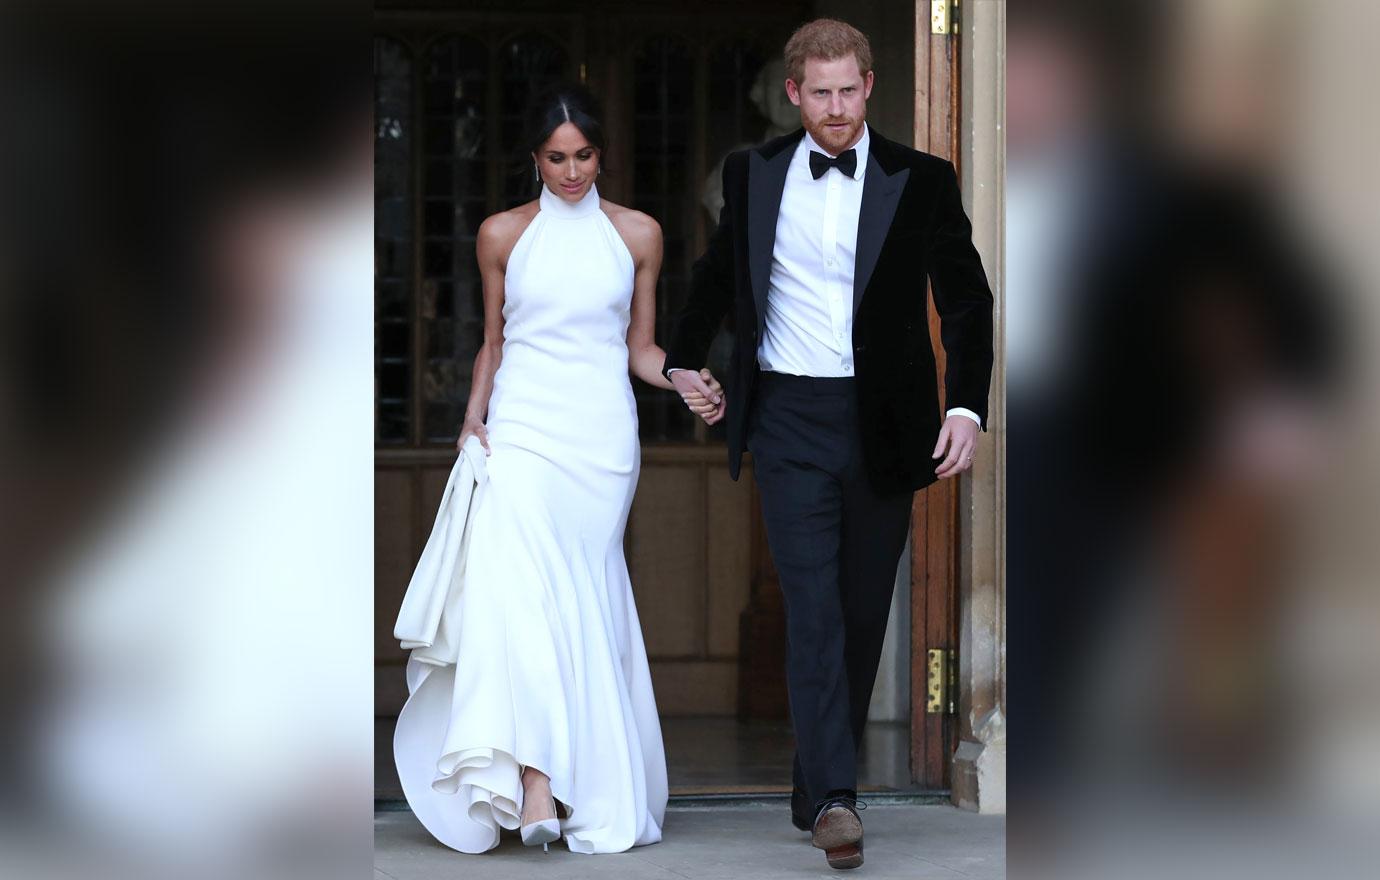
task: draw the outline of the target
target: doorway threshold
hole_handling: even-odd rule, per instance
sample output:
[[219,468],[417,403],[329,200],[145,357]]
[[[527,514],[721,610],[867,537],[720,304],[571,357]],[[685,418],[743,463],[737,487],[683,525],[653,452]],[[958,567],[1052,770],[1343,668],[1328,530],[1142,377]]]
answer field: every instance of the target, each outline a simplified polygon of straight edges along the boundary
[[[671,794],[668,800],[668,808],[685,810],[753,806],[767,806],[785,803],[790,799],[790,790],[746,790],[678,792]],[[951,802],[950,790],[913,789],[909,790],[862,790],[859,799],[870,805],[886,806],[895,805],[943,805]],[[407,801],[402,798],[375,798],[374,813],[411,812]]]
[[[763,806],[787,803],[791,795],[790,789],[780,790],[692,792],[677,792],[670,795],[667,806],[672,809],[702,809],[745,806]],[[926,789],[898,790],[859,790],[859,800],[869,805],[942,805],[951,803],[950,790]]]

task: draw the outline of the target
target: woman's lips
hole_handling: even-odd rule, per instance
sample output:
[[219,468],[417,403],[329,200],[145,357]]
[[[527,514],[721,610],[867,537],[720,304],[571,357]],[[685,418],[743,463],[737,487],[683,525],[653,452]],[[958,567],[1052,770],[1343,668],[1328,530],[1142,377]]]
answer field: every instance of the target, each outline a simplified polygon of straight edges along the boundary
[[561,187],[568,192],[577,192],[584,184],[578,183],[574,184],[562,183]]

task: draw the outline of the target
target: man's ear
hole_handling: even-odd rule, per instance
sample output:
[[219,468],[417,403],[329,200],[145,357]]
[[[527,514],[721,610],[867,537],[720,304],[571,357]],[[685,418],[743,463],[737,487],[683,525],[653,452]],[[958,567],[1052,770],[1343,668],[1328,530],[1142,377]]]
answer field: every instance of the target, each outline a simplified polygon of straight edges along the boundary
[[787,78],[785,82],[785,89],[788,97],[792,104],[798,107],[801,103],[801,97],[799,87],[792,78]]
[[864,100],[869,99],[874,83],[874,72],[870,70],[866,72],[864,80]]

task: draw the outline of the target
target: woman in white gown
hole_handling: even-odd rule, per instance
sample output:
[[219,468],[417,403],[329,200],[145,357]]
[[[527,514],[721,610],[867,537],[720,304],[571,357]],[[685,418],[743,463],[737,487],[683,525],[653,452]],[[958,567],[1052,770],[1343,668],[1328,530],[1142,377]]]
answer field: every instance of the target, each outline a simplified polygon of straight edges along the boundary
[[[394,749],[400,777],[412,810],[437,840],[462,852],[483,852],[498,845],[500,829],[520,828],[525,844],[544,843],[563,837],[570,851],[585,853],[615,852],[659,841],[668,793],[664,752],[646,656],[623,551],[623,535],[640,468],[636,409],[628,372],[659,388],[675,390],[660,373],[665,354],[654,342],[655,287],[663,251],[659,226],[648,215],[601,200],[595,184],[604,142],[593,98],[577,86],[552,92],[529,114],[530,144],[541,191],[537,200],[485,219],[476,244],[484,294],[485,328],[458,448],[473,435],[483,444],[486,485],[475,497],[452,600],[454,665],[409,668],[410,698],[399,719]],[[712,384],[711,395],[687,398],[691,410],[712,423],[722,416],[720,388]]]

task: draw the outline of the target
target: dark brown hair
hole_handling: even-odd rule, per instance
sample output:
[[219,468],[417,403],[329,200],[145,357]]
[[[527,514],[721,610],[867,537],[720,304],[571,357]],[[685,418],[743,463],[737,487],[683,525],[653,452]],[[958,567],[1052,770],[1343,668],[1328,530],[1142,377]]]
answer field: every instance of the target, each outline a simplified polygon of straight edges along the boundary
[[523,144],[526,153],[536,153],[558,127],[567,122],[573,123],[594,148],[603,153],[605,146],[605,138],[602,116],[597,100],[585,87],[574,84],[563,84],[547,90],[536,97],[528,108]]

